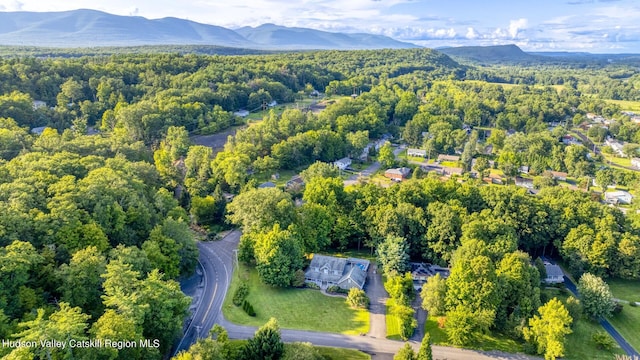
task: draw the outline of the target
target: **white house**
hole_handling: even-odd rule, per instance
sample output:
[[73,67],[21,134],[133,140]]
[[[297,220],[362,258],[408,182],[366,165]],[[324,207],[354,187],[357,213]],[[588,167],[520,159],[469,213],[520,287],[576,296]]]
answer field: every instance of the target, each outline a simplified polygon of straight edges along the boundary
[[557,265],[549,263],[550,262],[545,262],[544,264],[546,272],[546,277],[544,280],[545,283],[550,284],[554,284],[563,283],[564,281],[563,273],[561,268]]
[[624,154],[622,150],[623,148],[623,144],[609,137],[605,141],[606,144],[611,147],[614,152],[618,155],[620,156],[624,156]]
[[639,169],[640,169],[640,158],[632,158],[631,161],[631,165],[636,168]]
[[411,148],[407,149],[407,154],[408,156],[419,157],[426,157],[427,155],[427,151],[422,149],[414,149]]
[[334,161],[334,166],[335,166],[341,170],[345,170],[347,168],[351,165],[352,161],[350,158],[347,157]]
[[626,191],[618,190],[619,191],[609,192],[605,192],[604,196],[605,200],[605,202],[613,204],[617,204],[619,203],[626,204],[630,204],[632,201],[633,197],[630,193]]

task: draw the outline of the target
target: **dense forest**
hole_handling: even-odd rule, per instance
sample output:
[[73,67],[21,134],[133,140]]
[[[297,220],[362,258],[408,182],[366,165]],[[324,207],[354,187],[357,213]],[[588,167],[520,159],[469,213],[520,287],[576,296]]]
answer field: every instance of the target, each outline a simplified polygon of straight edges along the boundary
[[[290,287],[299,277],[307,254],[331,248],[393,248],[393,238],[406,240],[406,254],[413,259],[452,266],[451,278],[445,308],[460,318],[481,318],[473,329],[494,328],[510,333],[545,301],[538,294],[538,271],[529,272],[524,282],[513,283],[508,269],[521,268],[541,254],[560,256],[574,272],[636,279],[640,277],[640,219],[636,213],[625,217],[620,211],[594,202],[588,194],[553,187],[553,180],[541,178],[542,192],[535,198],[514,187],[495,188],[470,179],[464,184],[417,175],[415,180],[385,189],[371,184],[345,188],[334,167],[324,164],[345,156],[357,157],[370,141],[387,134],[438,154],[460,153],[470,163],[480,143],[492,144],[500,153],[498,165],[508,175],[525,163],[536,176],[548,170],[565,171],[579,179],[601,173],[583,147],[558,143],[565,130],[582,123],[588,113],[602,114],[613,119],[605,133],[628,142],[640,143],[640,127],[605,99],[636,100],[639,75],[633,67],[607,67],[588,69],[484,67],[463,66],[432,49],[310,52],[241,56],[158,54],[127,54],[65,58],[0,58],[0,246],[0,337],[33,342],[55,334],[58,338],[160,339],[159,348],[113,349],[15,349],[10,358],[34,355],[40,358],[162,358],[180,332],[190,303],[175,280],[194,271],[198,253],[193,230],[218,229],[235,224],[243,227],[240,257],[256,266],[265,283]],[[255,110],[274,100],[282,104],[312,96],[315,90],[333,98],[321,113],[292,109],[269,113],[262,121],[248,125],[233,113],[240,109]],[[256,189],[256,176],[269,176],[279,170],[304,170],[305,190]],[[236,125],[244,126],[219,152],[189,143],[191,134],[212,134]],[[616,183],[637,186],[639,178],[630,172],[611,171]],[[482,278],[490,291],[479,297],[469,285]],[[465,126],[494,129],[489,137],[465,130]],[[232,203],[225,202],[228,194],[237,194]],[[46,126],[40,135],[29,130]],[[472,315],[459,313],[463,304]],[[509,87],[489,82],[520,84]]]

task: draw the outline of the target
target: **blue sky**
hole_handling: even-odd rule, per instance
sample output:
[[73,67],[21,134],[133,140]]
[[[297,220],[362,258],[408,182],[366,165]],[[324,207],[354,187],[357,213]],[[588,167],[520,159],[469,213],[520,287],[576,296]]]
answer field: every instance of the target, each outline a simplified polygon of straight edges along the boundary
[[380,34],[430,47],[473,45],[515,44],[528,51],[585,51],[597,53],[640,53],[640,0],[298,0],[76,0],[0,0],[0,11],[56,11],[87,8],[123,15],[136,15],[152,18],[172,16],[225,27],[255,26],[265,23],[313,28],[330,31],[365,32]]

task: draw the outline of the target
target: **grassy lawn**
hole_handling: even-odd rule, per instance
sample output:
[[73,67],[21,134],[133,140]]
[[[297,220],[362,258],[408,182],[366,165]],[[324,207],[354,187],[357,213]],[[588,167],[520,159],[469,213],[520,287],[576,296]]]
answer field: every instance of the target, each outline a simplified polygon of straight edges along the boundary
[[394,304],[394,299],[388,298],[386,305],[386,312],[385,319],[386,323],[387,339],[396,340],[401,340],[401,335],[400,320],[397,316],[393,315],[390,311]]
[[640,281],[636,280],[613,279],[609,279],[607,282],[614,297],[620,299],[628,301],[633,301],[640,302]]
[[632,307],[628,305],[624,305],[622,312],[609,319],[611,323],[632,347],[637,350],[640,349],[640,307]]
[[367,354],[357,350],[348,349],[340,348],[326,347],[317,346],[315,347],[325,359],[330,360],[370,360],[371,356]]
[[[275,317],[282,328],[309,330],[355,335],[369,332],[369,311],[351,309],[345,302],[344,298],[329,297],[321,294],[318,290],[306,289],[276,288],[263,284],[260,280],[256,270],[241,264],[233,277],[231,285],[223,306],[223,313],[227,320],[242,325],[260,326],[267,322],[271,317]],[[257,314],[257,317],[250,317],[240,308],[233,305],[232,300],[233,294],[241,281],[248,282],[250,290],[247,299],[253,306]]]
[[606,99],[605,102],[618,105],[622,111],[633,111],[635,112],[640,111],[640,101],[636,101],[616,100]]
[[372,252],[370,248],[366,248],[362,245],[360,250],[353,249],[349,249],[344,251],[333,250],[329,250],[321,253],[323,254],[338,257],[348,258],[350,257],[370,260],[372,262],[376,261],[376,256]]
[[[497,350],[512,353],[523,352],[523,346],[518,342],[503,335],[495,333],[481,335],[476,341],[465,348],[480,350]],[[430,333],[432,342],[434,344],[446,346],[455,346],[450,344],[445,330],[438,327],[437,317],[430,316],[425,323],[424,331]]]
[[631,160],[628,158],[623,158],[608,154],[603,154],[602,154],[606,160],[605,163],[606,164],[612,163],[615,164],[622,166],[630,167],[631,165]]
[[[357,350],[341,348],[318,346],[314,346],[323,357],[327,360],[370,360],[371,356],[367,354]],[[240,349],[246,344],[247,340],[229,340],[235,353],[239,353]],[[285,344],[285,352],[288,345],[289,344]]]
[[611,351],[597,349],[592,340],[592,336],[598,332],[604,332],[604,329],[597,323],[582,318],[573,328],[573,333],[568,335],[565,342],[565,359],[581,360],[584,359],[595,359],[610,360],[614,358],[614,354],[624,354],[624,351],[615,345],[616,347]]
[[[633,307],[625,304],[621,313],[614,316],[610,319],[611,323],[621,334],[636,350],[640,349],[640,317],[640,307]],[[622,300],[640,302],[640,281],[617,279],[611,279],[607,281],[614,296],[615,297]]]
[[[592,336],[598,332],[604,332],[604,329],[597,323],[584,318],[574,324],[572,329],[573,333],[569,334],[566,338],[565,345],[565,359],[581,360],[582,359],[599,359],[606,360],[613,359],[614,354],[625,354],[616,344],[613,350],[601,350],[596,347],[592,340]],[[556,297],[564,303],[569,296],[563,291],[557,291],[547,289],[543,292],[546,292],[550,299]]]
[[443,161],[439,164],[442,166],[447,167],[459,167],[459,163],[458,162],[450,161]]
[[281,169],[277,171],[280,176],[278,180],[274,180],[271,178],[271,174],[256,175],[255,178],[258,184],[266,182],[274,182],[278,186],[283,186],[295,175],[299,173],[294,170],[283,170]]

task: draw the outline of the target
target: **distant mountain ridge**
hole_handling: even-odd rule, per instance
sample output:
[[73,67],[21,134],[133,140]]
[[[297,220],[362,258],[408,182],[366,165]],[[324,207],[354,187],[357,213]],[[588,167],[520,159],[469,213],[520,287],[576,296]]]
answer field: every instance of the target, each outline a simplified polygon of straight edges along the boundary
[[458,60],[465,60],[485,64],[506,63],[529,64],[556,64],[579,63],[599,63],[640,61],[640,54],[596,54],[585,52],[565,52],[561,51],[551,52],[526,52],[515,45],[509,45],[481,46],[470,46],[438,48],[437,50]]
[[512,44],[510,45],[482,46],[467,46],[457,47],[439,48],[438,51],[439,51],[453,57],[457,57],[480,62],[512,62],[535,61],[539,60],[538,56],[529,54],[520,49],[518,46]]
[[81,9],[61,12],[0,12],[0,45],[9,45],[63,47],[128,46],[153,45],[212,45],[241,48],[273,50],[334,49],[414,48],[419,46],[379,35],[335,33],[303,28],[291,28],[270,24],[266,24],[255,28],[246,27],[235,30],[171,17],[152,20],[137,16],[120,16],[94,10]]

